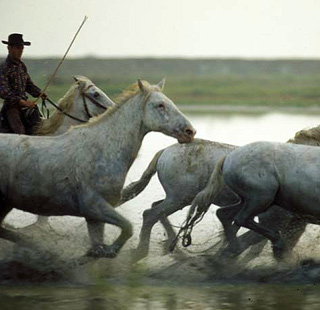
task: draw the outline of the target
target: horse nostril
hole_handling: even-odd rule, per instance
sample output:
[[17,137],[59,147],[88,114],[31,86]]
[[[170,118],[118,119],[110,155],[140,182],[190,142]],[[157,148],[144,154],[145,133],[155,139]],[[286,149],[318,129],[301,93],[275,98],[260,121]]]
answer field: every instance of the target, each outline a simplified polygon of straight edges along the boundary
[[188,136],[193,136],[195,132],[193,131],[195,130],[187,129],[185,131]]

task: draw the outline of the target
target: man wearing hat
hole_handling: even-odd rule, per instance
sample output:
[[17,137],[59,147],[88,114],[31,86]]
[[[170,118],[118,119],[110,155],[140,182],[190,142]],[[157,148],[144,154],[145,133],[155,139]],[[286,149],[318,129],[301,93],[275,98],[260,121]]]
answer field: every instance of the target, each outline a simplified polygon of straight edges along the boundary
[[5,61],[0,64],[0,97],[5,100],[0,113],[2,132],[11,132],[19,134],[32,134],[32,129],[41,120],[38,108],[33,101],[28,100],[26,93],[28,93],[37,99],[40,95],[44,99],[48,96],[40,91],[42,90],[36,86],[32,81],[27,71],[27,67],[21,60],[24,47],[31,45],[31,43],[23,40],[22,34],[14,33],[9,35],[8,41],[1,41],[8,46],[8,55]]

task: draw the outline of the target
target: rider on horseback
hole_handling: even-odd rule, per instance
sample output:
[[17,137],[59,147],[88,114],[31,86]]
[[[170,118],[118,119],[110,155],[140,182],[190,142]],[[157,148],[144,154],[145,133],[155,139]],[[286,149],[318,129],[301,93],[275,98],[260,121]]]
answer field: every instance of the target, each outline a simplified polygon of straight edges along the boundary
[[28,100],[26,92],[36,98],[40,96],[45,100],[48,96],[40,90],[32,81],[27,71],[27,67],[21,60],[22,53],[25,45],[28,46],[32,43],[23,40],[22,34],[15,33],[8,36],[8,41],[1,41],[8,46],[8,56],[5,61],[0,64],[0,97],[5,100],[0,113],[1,123],[1,132],[23,134],[32,134],[33,128],[41,121],[39,109],[33,101]]

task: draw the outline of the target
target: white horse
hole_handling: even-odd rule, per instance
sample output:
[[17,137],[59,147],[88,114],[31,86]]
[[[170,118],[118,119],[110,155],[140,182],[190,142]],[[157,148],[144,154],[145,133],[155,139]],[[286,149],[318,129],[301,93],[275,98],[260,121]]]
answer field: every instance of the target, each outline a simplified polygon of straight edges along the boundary
[[[148,254],[151,232],[154,225],[160,220],[168,235],[165,252],[177,237],[167,217],[189,205],[198,193],[205,188],[211,174],[221,157],[233,152],[239,146],[199,139],[195,139],[193,143],[183,145],[175,144],[158,152],[154,157],[140,179],[128,185],[122,192],[122,203],[134,198],[144,190],[150,181],[153,175],[157,173],[160,182],[165,192],[165,199],[152,203],[152,209],[144,211],[139,244],[136,251],[136,259],[143,258]],[[293,214],[275,206],[259,217],[259,221],[266,225],[272,225],[281,230],[288,244],[288,250],[293,249],[306,227],[306,222]],[[238,255],[252,245],[261,242],[260,252],[268,239],[251,231],[240,236],[237,248],[231,246],[226,248],[226,252],[232,251],[233,255]],[[320,146],[320,126],[312,128],[300,131],[296,133],[294,138],[289,140],[289,143]],[[237,209],[221,208],[217,210],[217,215],[224,227],[227,241],[236,232],[230,227]],[[226,186],[221,193],[212,203],[218,206],[225,206],[236,203],[240,199]],[[249,254],[252,258],[259,254],[257,250]]]
[[[235,230],[242,226],[257,232],[272,242],[275,258],[282,258],[287,247],[277,228],[273,227],[272,223],[266,224],[254,222],[254,217],[268,210],[271,206],[275,205],[295,213],[304,220],[314,224],[320,224],[320,200],[318,192],[320,188],[320,151],[318,147],[270,142],[255,142],[237,149],[220,160],[211,176],[205,189],[196,196],[192,204],[192,209],[197,211],[194,216],[191,211],[188,219],[189,223],[203,214],[225,186],[229,187],[241,198],[241,202],[236,208],[232,207],[235,211],[234,224]],[[234,235],[233,243],[237,244],[237,240]]]
[[[144,136],[151,131],[157,131],[176,138],[181,143],[189,143],[194,139],[195,130],[187,119],[176,107],[173,102],[162,93],[163,82],[153,86],[146,82],[139,82],[123,94],[121,103],[84,125],[74,127],[65,134],[53,137],[39,137],[7,134],[0,138],[0,224],[9,212],[14,208],[40,215],[67,215],[85,217],[92,246],[87,255],[98,257],[115,257],[132,233],[132,225],[128,220],[116,212],[114,208],[119,201],[121,191],[128,171],[135,159],[141,146]],[[117,226],[121,229],[121,234],[110,247],[104,244],[104,226],[105,222]],[[0,226],[0,237],[15,242],[21,240],[20,236]]]
[[73,76],[75,82],[69,89],[63,97],[59,100],[57,105],[58,107],[48,119],[42,119],[40,124],[35,133],[37,135],[58,135],[64,133],[72,126],[87,122],[91,117],[96,116],[104,112],[109,108],[115,106],[115,103],[100,89],[91,81],[86,76]]

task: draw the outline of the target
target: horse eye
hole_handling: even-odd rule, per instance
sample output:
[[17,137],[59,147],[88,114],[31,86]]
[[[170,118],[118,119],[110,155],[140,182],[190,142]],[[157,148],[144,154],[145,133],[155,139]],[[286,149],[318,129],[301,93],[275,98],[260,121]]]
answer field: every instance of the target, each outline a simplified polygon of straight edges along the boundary
[[94,98],[97,98],[101,95],[97,92],[96,92],[93,94]]
[[165,105],[162,103],[161,103],[157,105],[157,108],[161,109],[165,109]]

